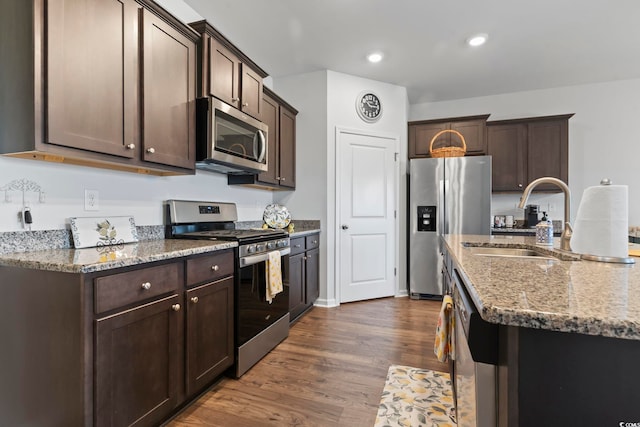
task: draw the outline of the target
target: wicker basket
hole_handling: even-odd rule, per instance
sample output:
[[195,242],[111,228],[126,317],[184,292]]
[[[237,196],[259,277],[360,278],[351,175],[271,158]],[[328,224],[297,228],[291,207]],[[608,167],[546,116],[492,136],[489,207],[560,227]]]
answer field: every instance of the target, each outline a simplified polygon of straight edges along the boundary
[[[465,140],[463,136],[460,132],[454,130],[450,130],[446,129],[441,131],[434,135],[430,142],[429,149],[430,156],[434,158],[453,157],[461,157],[465,155],[466,151],[466,144]],[[457,146],[449,146],[441,147],[434,149],[433,146],[434,141],[441,135],[445,133],[454,133],[460,138],[462,145],[461,147]]]

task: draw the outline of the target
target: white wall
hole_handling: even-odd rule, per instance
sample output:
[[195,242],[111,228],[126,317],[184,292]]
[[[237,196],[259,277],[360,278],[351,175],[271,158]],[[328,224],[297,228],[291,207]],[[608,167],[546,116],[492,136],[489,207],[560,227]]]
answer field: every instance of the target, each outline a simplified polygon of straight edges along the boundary
[[[270,191],[251,189],[238,186],[228,186],[226,175],[199,171],[194,175],[167,177],[150,176],[78,166],[9,158],[0,156],[0,188],[17,179],[28,179],[38,184],[45,193],[45,203],[39,203],[37,193],[26,192],[27,202],[32,209],[33,230],[63,229],[71,216],[98,216],[133,215],[137,225],[163,225],[162,201],[170,198],[236,202],[238,206],[239,220],[260,220],[265,206],[272,202],[273,196]],[[0,191],[0,231],[23,231],[18,215],[22,208],[22,192],[10,191],[11,202],[5,201],[5,193]],[[99,190],[99,211],[84,211],[84,189]]]
[[[295,193],[275,195],[275,199],[287,206],[295,217],[317,218],[319,213],[322,224],[321,244],[327,251],[321,251],[321,294],[317,304],[329,306],[337,305],[335,260],[336,236],[335,196],[336,128],[345,128],[396,136],[400,142],[400,207],[404,206],[406,189],[405,184],[407,139],[406,128],[408,105],[406,88],[331,71],[322,71],[274,79],[274,90],[302,112],[297,117],[297,188]],[[379,96],[383,105],[383,114],[380,120],[373,124],[367,124],[358,117],[355,108],[356,95],[365,90],[371,90]],[[399,214],[399,240],[400,260],[405,260],[405,227],[404,216]],[[398,295],[406,294],[406,274],[404,262],[399,260]]]
[[[570,113],[576,113],[569,121],[569,185],[572,191],[571,220],[575,218],[583,190],[587,187],[599,184],[601,178],[607,177],[615,183],[629,185],[629,225],[640,225],[640,186],[638,168],[640,156],[640,143],[637,131],[637,124],[640,119],[640,79],[628,80],[515,93],[442,102],[410,105],[410,120],[417,120],[492,113],[488,120],[496,120]],[[517,214],[518,219],[523,217],[523,211],[514,207],[520,195],[495,195],[492,200],[494,214]],[[551,212],[552,219],[562,219],[563,211],[562,195],[533,197],[531,201],[546,209],[549,202],[556,205],[556,212]]]

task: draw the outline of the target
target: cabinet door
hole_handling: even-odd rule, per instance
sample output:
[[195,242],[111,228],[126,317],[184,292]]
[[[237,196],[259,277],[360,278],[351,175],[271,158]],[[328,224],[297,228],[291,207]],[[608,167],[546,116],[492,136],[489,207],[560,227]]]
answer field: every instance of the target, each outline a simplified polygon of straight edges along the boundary
[[319,249],[314,249],[306,252],[306,270],[305,274],[306,280],[305,302],[307,307],[312,305],[319,296]]
[[240,74],[240,63],[237,57],[226,48],[219,42],[211,37],[209,77],[211,95],[212,95],[236,108],[240,108],[240,86],[239,82]]
[[289,290],[289,306],[290,318],[292,320],[299,316],[304,310],[306,308],[304,291],[305,277],[304,252],[290,257],[289,256],[288,269],[285,275],[285,281],[288,280]]
[[241,72],[241,110],[245,113],[260,120],[262,111],[263,87],[262,78],[255,72],[245,64],[240,64]]
[[138,145],[139,133],[138,94],[138,4],[131,0],[60,0],[47,2],[46,12],[47,24],[46,48],[47,74],[46,80],[47,102],[47,143],[131,158],[138,152],[133,149]]
[[155,302],[147,304],[98,320],[96,327],[95,360],[95,414],[97,426],[140,426],[155,425],[177,406],[182,366],[180,360],[182,340],[178,339],[182,321],[178,296],[174,295]]
[[295,163],[295,132],[296,130],[295,125],[296,117],[294,113],[283,107],[280,107],[280,137],[279,148],[280,152],[279,161],[280,169],[279,167],[280,185],[286,187],[295,188],[295,180],[296,176]]
[[233,334],[234,320],[233,302],[234,280],[232,276],[228,278],[192,289],[187,292],[186,358],[187,362],[186,368],[187,394],[190,395],[202,389],[232,365],[234,360],[234,349]]
[[[429,148],[431,139],[439,132],[449,128],[449,123],[435,123],[433,124],[411,125],[409,129],[409,158],[430,157]],[[434,146],[443,145],[449,145],[449,134],[444,134],[435,141],[434,142]]]
[[[450,128],[461,133],[465,139],[466,147],[466,154],[481,155],[487,153],[486,134],[486,126],[484,120],[472,120],[468,121],[451,122]],[[462,143],[457,135],[451,135],[450,143],[457,145]]]
[[[567,119],[557,119],[559,120],[537,121],[528,123],[528,139],[527,146],[528,154],[527,159],[528,183],[540,177],[555,177],[567,183],[568,179],[568,123]],[[558,187],[551,185],[540,185],[535,190],[559,191]]]
[[278,184],[279,154],[279,103],[267,95],[264,95],[263,100],[262,120],[268,127],[267,137],[268,141],[267,158],[268,170],[258,175],[258,181],[271,184]]
[[144,114],[143,157],[145,161],[192,169],[195,169],[195,108],[196,44],[187,38],[151,12],[144,10],[143,14],[144,28],[143,40],[144,70],[143,74],[144,96]]
[[526,183],[526,178],[527,174],[526,169],[526,145],[527,131],[526,124],[505,124],[488,126],[488,154],[492,156],[492,191],[522,191]]

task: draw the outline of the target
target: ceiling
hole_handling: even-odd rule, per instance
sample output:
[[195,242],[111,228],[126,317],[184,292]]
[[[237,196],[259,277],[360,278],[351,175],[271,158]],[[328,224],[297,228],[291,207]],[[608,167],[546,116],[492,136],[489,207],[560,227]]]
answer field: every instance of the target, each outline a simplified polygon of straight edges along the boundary
[[[640,77],[640,1],[636,0],[438,0],[183,0],[274,78],[326,69],[407,87],[410,103],[450,100],[504,93]],[[477,32],[487,33],[490,39],[484,46],[472,48],[464,44],[467,38]],[[364,57],[373,50],[384,52],[384,61],[370,65]]]

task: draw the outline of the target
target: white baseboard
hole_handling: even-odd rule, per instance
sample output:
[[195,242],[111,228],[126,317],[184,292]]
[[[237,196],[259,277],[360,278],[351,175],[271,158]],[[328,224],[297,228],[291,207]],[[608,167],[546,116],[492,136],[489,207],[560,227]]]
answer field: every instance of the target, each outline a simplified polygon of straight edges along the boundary
[[322,299],[318,298],[314,303],[314,306],[324,307],[327,308],[338,307],[339,305],[335,299]]

